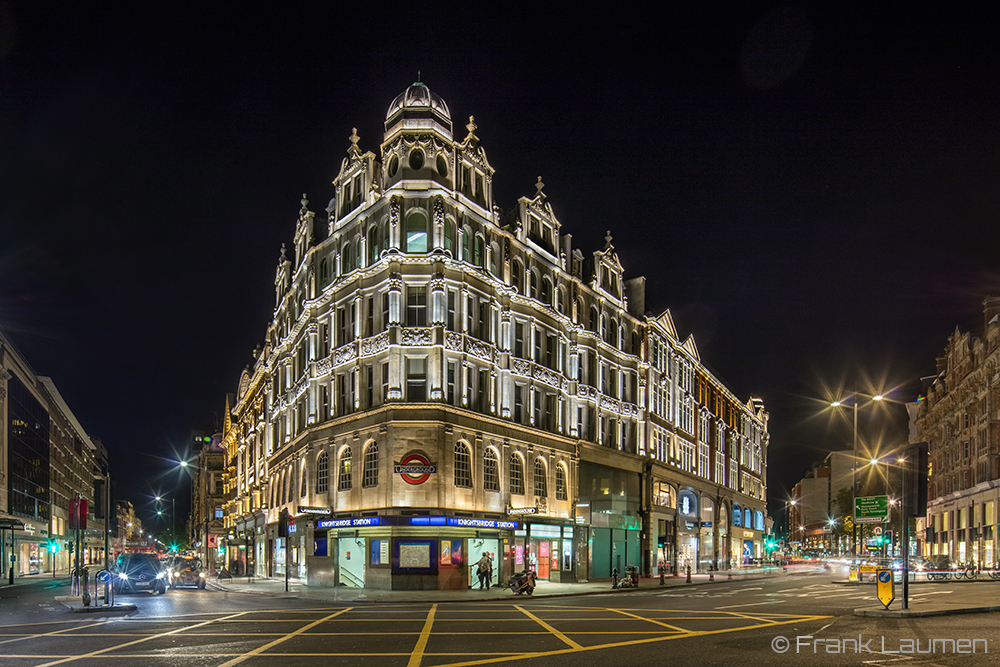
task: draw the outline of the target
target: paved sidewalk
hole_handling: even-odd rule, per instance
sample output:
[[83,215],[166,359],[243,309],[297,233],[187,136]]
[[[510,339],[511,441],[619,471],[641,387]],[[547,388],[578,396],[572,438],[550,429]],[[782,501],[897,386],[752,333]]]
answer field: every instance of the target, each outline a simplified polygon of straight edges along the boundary
[[[958,589],[947,594],[936,594],[943,582],[910,582],[909,586],[909,609],[902,610],[902,588],[898,581],[895,586],[895,599],[887,610],[880,602],[874,601],[870,606],[854,609],[854,616],[888,618],[914,618],[945,615],[1000,612],[1000,581],[966,581],[949,583],[962,583]],[[851,583],[856,586],[869,584]]]
[[[248,584],[246,577],[230,580],[210,580],[209,587],[221,591],[276,597],[286,597],[338,603],[415,602],[466,602],[490,600],[530,599],[527,595],[517,596],[508,589],[495,586],[487,590],[476,588],[456,590],[420,590],[414,591],[366,589],[326,586],[307,586],[296,580],[291,580],[286,593],[284,579],[254,579]],[[582,583],[553,583],[546,581],[539,581],[532,597],[555,597],[602,594],[627,594],[631,592],[698,585],[713,585],[708,574],[693,574],[690,585],[684,576],[666,577],[662,588],[658,578],[640,578],[639,588],[611,589],[611,580],[601,580]],[[755,571],[733,574],[732,581],[765,578],[777,578],[783,576],[779,568],[769,572]],[[715,573],[714,583],[727,582],[729,578],[725,572]]]

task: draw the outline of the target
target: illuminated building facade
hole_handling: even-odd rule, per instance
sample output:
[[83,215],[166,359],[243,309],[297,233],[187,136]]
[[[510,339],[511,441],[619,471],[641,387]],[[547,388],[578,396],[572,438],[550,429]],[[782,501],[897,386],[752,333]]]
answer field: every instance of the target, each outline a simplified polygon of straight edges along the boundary
[[990,297],[984,301],[984,327],[982,337],[958,329],[949,337],[942,356],[937,359],[937,372],[927,389],[925,397],[912,406],[915,427],[914,442],[928,441],[930,466],[927,517],[921,522],[924,555],[947,555],[956,563],[974,563],[982,567],[994,568],[998,560],[997,546],[998,514],[1000,507],[1000,298]]
[[[645,317],[644,279],[627,280],[609,234],[600,250],[585,256],[563,231],[539,180],[535,192],[507,213],[492,203],[493,172],[470,116],[464,139],[455,139],[448,105],[420,82],[400,94],[388,108],[379,155],[362,151],[355,131],[322,219],[302,199],[291,251],[283,251],[275,274],[275,315],[252,367],[243,373],[224,436],[227,455],[228,525],[235,533],[260,530],[258,573],[298,576],[311,582],[383,588],[464,588],[476,579],[472,569],[484,551],[494,556],[494,582],[528,566],[550,582],[609,577],[612,568],[635,564],[647,569],[657,556],[651,537],[653,479],[712,494],[728,518],[733,501],[762,515],[766,414],[759,402],[739,403],[701,365],[692,341],[680,346],[670,323]],[[720,492],[712,475],[680,466],[682,446],[699,431],[672,409],[660,418],[662,458],[650,456],[646,386],[652,380],[676,393],[674,406],[714,405],[736,457]],[[652,372],[644,351],[655,336],[672,370]],[[276,533],[281,509],[294,518],[287,538]],[[677,384],[672,373],[688,370],[691,385]],[[659,515],[674,517],[676,508],[663,506]],[[697,403],[681,400],[681,385]],[[710,523],[696,535],[716,534]]]

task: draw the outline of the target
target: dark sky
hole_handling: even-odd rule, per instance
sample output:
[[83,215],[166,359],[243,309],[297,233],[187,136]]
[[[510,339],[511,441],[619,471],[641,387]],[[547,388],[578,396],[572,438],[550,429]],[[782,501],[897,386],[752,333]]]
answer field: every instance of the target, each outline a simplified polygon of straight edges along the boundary
[[[302,192],[321,213],[355,126],[363,148],[377,153],[386,107],[418,76],[449,103],[458,136],[471,114],[494,168],[497,203],[507,210],[542,176],[549,200],[577,247],[591,253],[610,229],[628,277],[647,276],[647,310],[671,309],[683,338],[693,332],[704,359],[739,397],[762,396],[771,416],[769,495],[779,500],[812,462],[851,440],[850,425],[820,413],[828,395],[842,388],[898,387],[894,399],[912,401],[954,327],[980,328],[982,298],[1000,292],[998,203],[1000,67],[993,13],[939,3],[826,3],[824,10],[796,4],[699,4],[702,9],[586,14],[504,6],[503,15],[482,13],[472,4],[434,13],[422,2],[410,13],[383,3],[329,3],[326,10],[149,7],[124,3],[108,8],[0,2],[0,321],[40,374],[51,375],[88,432],[105,440],[125,496],[147,509],[149,494],[175,489],[169,461],[184,450],[190,429],[213,425],[272,315],[274,270],[282,242],[290,244]],[[861,414],[861,428],[905,438],[905,413],[898,407],[893,420]],[[186,512],[186,487],[175,491]]]

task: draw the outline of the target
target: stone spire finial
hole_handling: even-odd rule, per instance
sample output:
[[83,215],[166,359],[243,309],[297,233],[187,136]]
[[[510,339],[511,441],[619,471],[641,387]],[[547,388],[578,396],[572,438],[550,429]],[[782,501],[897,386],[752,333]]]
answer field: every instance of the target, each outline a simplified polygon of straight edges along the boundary
[[536,196],[543,198],[545,198],[545,195],[543,191],[544,185],[543,181],[541,176],[538,176],[535,186],[537,190]]
[[349,154],[360,155],[361,152],[358,143],[360,139],[359,135],[357,133],[357,128],[352,128],[352,133],[349,138],[352,144],[348,151]]
[[285,243],[282,243],[280,254],[280,262],[283,263],[287,261],[286,254],[286,247]]
[[610,231],[611,230],[607,230],[605,239],[606,243],[605,250],[608,250],[612,248],[612,237]]
[[309,201],[307,198],[306,193],[303,193],[302,198],[300,201],[301,207],[300,211],[300,215],[304,215],[309,212],[307,207]]

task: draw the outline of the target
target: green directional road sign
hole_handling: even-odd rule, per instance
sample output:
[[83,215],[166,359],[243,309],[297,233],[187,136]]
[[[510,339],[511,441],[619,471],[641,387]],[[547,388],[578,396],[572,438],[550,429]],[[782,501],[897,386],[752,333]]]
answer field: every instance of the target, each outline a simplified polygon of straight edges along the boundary
[[889,507],[888,496],[879,496],[859,497],[855,498],[855,523],[884,523],[888,521],[889,517]]

